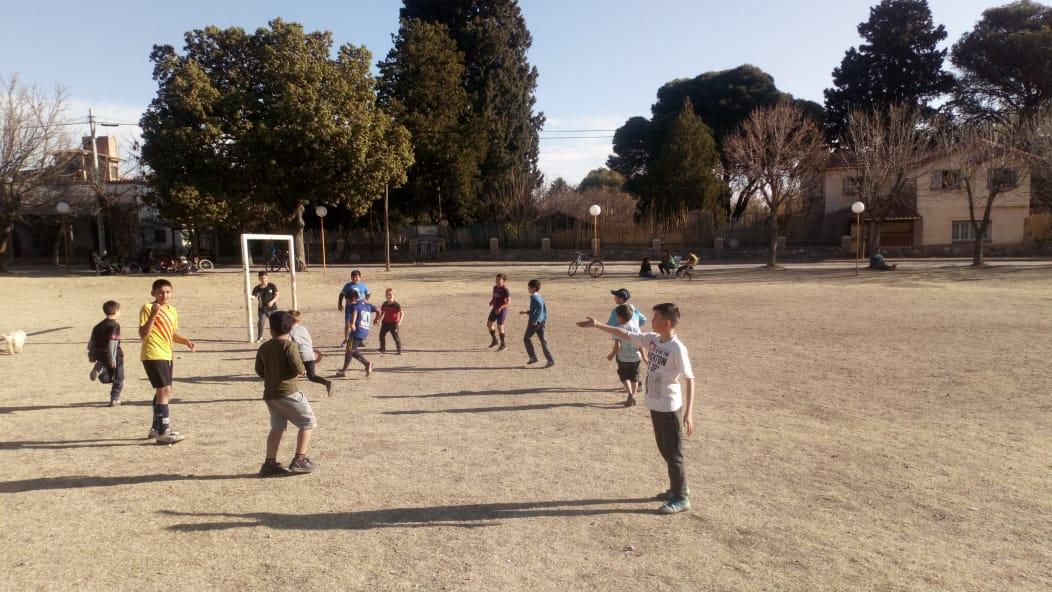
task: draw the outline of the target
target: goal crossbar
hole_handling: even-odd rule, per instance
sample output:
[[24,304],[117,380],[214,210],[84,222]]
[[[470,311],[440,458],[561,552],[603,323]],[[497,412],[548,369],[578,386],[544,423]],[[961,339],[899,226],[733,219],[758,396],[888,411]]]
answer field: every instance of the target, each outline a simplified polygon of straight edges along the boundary
[[253,343],[258,337],[255,333],[255,325],[253,315],[251,268],[251,260],[248,248],[249,241],[254,240],[287,241],[288,245],[289,269],[291,276],[292,308],[298,309],[296,273],[296,256],[294,244],[294,237],[290,235],[266,234],[241,234],[241,245],[245,292],[245,306],[248,342]]

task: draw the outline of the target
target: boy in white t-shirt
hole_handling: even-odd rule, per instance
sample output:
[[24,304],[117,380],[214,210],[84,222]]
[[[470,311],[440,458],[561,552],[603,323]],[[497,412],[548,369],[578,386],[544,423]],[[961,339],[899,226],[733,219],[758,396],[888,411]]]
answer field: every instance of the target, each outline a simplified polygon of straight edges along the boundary
[[[684,433],[689,438],[693,433],[692,411],[694,398],[694,377],[686,346],[674,335],[680,316],[678,307],[670,302],[653,306],[654,317],[652,325],[655,332],[643,333],[632,333],[621,328],[601,324],[591,317],[577,324],[582,327],[593,327],[644,349],[648,354],[648,372],[644,402],[650,411],[658,448],[668,466],[670,489],[656,496],[665,502],[658,511],[667,515],[690,509],[689,490],[686,480],[682,444]],[[685,382],[685,389],[681,388],[680,379]]]

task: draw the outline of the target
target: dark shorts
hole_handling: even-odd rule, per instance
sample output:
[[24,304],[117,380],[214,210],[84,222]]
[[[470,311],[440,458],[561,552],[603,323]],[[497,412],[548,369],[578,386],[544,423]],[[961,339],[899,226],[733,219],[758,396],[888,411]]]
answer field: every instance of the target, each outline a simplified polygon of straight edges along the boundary
[[640,382],[639,373],[640,361],[630,362],[617,361],[617,373],[620,380],[624,381],[628,380],[629,381]]
[[152,386],[157,389],[172,385],[172,376],[173,362],[170,360],[144,360],[142,362],[146,373]]
[[491,310],[491,311],[488,317],[488,322],[492,322],[496,321],[498,325],[504,325],[506,321],[507,315],[507,308],[504,308],[500,310]]

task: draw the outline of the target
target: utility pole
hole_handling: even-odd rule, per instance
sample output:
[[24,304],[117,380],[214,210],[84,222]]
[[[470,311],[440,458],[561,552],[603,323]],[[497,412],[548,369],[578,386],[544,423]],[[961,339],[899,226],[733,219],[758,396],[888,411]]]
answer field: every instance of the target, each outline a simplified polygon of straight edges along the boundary
[[385,185],[384,210],[385,243],[385,269],[388,273],[390,270],[390,239],[389,216],[389,185]]
[[[96,122],[91,109],[89,109],[88,119],[90,131],[92,158],[92,165],[91,169],[92,181],[92,187],[94,191],[98,191],[100,187],[98,164],[98,154],[96,138]],[[102,200],[98,198],[100,205],[96,218],[99,249],[99,256],[106,256],[106,247],[103,214]]]

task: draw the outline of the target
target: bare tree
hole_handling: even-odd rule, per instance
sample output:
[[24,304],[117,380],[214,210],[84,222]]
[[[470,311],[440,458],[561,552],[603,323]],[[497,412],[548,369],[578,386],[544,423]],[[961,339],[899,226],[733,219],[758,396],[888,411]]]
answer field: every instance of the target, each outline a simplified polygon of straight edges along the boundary
[[817,185],[819,174],[830,156],[820,128],[798,107],[785,102],[773,106],[757,108],[728,139],[725,144],[735,188],[743,189],[752,181],[766,208],[768,217],[769,244],[768,267],[776,267],[779,218],[790,216],[795,207],[803,205],[805,195]]
[[6,272],[14,225],[21,215],[27,196],[56,179],[63,167],[54,163],[56,154],[71,147],[71,140],[64,119],[67,106],[67,96],[64,90],[56,88],[51,94],[22,84],[16,75],[8,79],[0,78],[0,272]]
[[992,207],[996,201],[1024,184],[1029,177],[1033,154],[1029,152],[1035,132],[1032,120],[1023,121],[1017,118],[1004,122],[967,123],[959,126],[941,125],[937,138],[937,147],[946,169],[933,171],[932,184],[940,183],[946,189],[962,191],[967,199],[971,229],[973,234],[973,266],[980,267],[984,265],[984,244],[990,224]]
[[[869,232],[869,248],[879,247],[880,226],[890,215],[907,207],[916,199],[915,180],[911,173],[912,169],[929,148],[931,139],[929,129],[916,108],[894,105],[886,110],[854,111],[849,116],[845,139],[845,145],[855,166],[854,174],[846,178],[845,183],[852,189],[866,208],[865,212],[870,221]],[[861,241],[861,228],[858,235]]]

